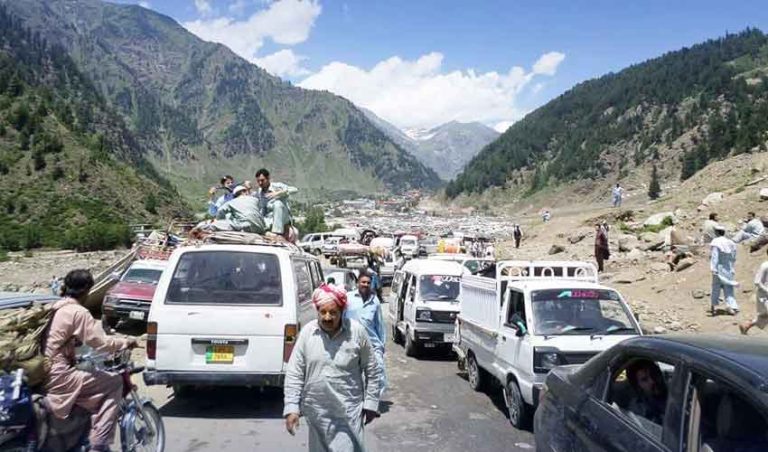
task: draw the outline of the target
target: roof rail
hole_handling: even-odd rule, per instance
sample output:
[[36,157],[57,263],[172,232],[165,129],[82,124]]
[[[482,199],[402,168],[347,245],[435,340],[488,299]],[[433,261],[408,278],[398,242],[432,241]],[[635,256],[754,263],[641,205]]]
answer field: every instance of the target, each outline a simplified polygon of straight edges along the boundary
[[582,281],[599,283],[597,269],[594,264],[588,262],[578,261],[511,261],[497,261],[496,272],[496,280],[503,280],[511,281],[526,280],[531,281],[554,280],[561,279]]
[[271,246],[285,248],[292,252],[303,253],[303,250],[296,245],[281,239],[269,236],[252,233],[236,231],[216,231],[205,235],[202,240],[196,241],[187,241],[184,245],[205,243],[206,244],[228,244],[251,245]]

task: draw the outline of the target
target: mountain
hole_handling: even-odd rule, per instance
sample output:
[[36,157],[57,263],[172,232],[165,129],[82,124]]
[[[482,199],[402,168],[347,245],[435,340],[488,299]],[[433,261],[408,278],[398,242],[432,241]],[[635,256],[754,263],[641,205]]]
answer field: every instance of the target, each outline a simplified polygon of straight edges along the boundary
[[232,173],[237,179],[252,178],[256,169],[264,165],[272,170],[275,178],[302,188],[305,195],[328,191],[350,190],[369,193],[384,189],[435,188],[441,183],[438,177],[380,131],[349,101],[326,92],[303,90],[279,79],[241,58],[222,45],[202,41],[170,18],[138,6],[105,3],[98,0],[0,0],[29,26],[50,42],[56,42],[66,49],[83,73],[88,74],[108,103],[120,113],[142,143],[151,150],[149,158],[159,172],[170,179],[188,196],[200,195],[224,173]]
[[130,239],[127,221],[151,222],[167,216],[185,213],[186,207],[170,184],[156,173],[145,158],[146,152],[119,116],[109,108],[90,80],[81,72],[63,50],[22,26],[21,22],[0,5],[0,176],[0,250],[13,250],[43,246],[60,246],[87,249],[110,247]]
[[765,151],[768,134],[768,37],[755,28],[685,48],[578,85],[517,122],[496,140],[484,148],[446,188],[446,194],[451,198],[463,193],[481,192],[491,187],[507,187],[522,191],[536,191],[546,186],[580,180],[601,179],[613,181],[657,167],[660,175],[668,179],[686,179],[710,163],[735,154]]
[[486,145],[498,137],[499,133],[493,129],[477,122],[463,123],[455,121],[444,124],[431,129],[411,129],[402,131],[392,124],[380,118],[368,109],[362,109],[368,118],[393,141],[412,154],[422,163],[433,170],[444,180],[449,180],[453,178],[463,169],[464,165]]

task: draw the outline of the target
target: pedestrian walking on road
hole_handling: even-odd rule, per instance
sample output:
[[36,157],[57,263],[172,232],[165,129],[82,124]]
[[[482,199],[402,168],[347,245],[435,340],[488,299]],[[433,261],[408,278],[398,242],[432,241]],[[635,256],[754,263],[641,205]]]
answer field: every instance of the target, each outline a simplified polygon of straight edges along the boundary
[[515,248],[519,248],[521,239],[522,239],[522,235],[523,235],[519,224],[515,224],[514,227],[513,232],[513,236],[515,243]]
[[723,291],[727,308],[728,315],[734,315],[738,312],[739,308],[734,295],[735,288],[738,284],[735,280],[735,266],[737,246],[733,241],[725,236],[725,229],[722,225],[718,225],[715,229],[716,237],[711,243],[711,257],[710,266],[712,274],[711,305],[711,314],[715,315],[717,305],[719,304],[719,298],[721,290]]
[[299,425],[299,417],[303,415],[307,421],[309,432],[309,452],[365,452],[364,427],[378,417],[381,371],[376,361],[375,352],[365,328],[356,321],[342,318],[348,299],[344,291],[328,285],[322,285],[313,292],[312,300],[319,318],[310,322],[302,328],[288,364],[284,386],[284,414],[287,431],[294,435]]
[[595,241],[594,252],[598,268],[598,272],[604,272],[604,261],[609,259],[610,255],[607,234],[600,224],[595,224],[595,234],[596,232]]
[[358,322],[365,327],[372,347],[375,353],[377,362],[381,371],[381,388],[380,399],[386,386],[386,371],[384,358],[386,339],[386,333],[380,299],[375,290],[373,278],[368,274],[362,273],[358,280],[357,289],[348,294],[348,306],[344,313],[344,317]]
[[756,299],[756,316],[753,320],[740,324],[739,327],[741,334],[746,335],[751,328],[755,326],[764,330],[768,324],[768,261],[764,261],[760,266],[755,276],[754,282],[756,289],[755,297]]
[[612,190],[612,199],[613,207],[621,207],[623,195],[624,190],[618,182]]

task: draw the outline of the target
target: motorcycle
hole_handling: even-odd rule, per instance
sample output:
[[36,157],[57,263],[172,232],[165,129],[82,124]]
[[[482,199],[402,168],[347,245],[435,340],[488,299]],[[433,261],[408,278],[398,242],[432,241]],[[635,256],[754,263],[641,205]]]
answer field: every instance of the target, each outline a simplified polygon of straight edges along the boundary
[[[91,423],[91,414],[82,408],[75,407],[67,419],[60,419],[54,416],[47,407],[44,396],[30,393],[23,382],[23,371],[19,370],[9,377],[13,382],[1,381],[8,390],[0,389],[0,450],[18,452],[86,452],[89,448],[88,439]],[[112,355],[88,353],[78,359],[77,367],[82,370],[97,370],[121,375],[123,382],[123,397],[120,403],[117,425],[122,452],[163,452],[165,444],[164,425],[158,408],[149,400],[139,396],[136,387],[131,381],[131,376],[143,372],[145,368],[135,366],[130,357],[130,350],[125,350]]]

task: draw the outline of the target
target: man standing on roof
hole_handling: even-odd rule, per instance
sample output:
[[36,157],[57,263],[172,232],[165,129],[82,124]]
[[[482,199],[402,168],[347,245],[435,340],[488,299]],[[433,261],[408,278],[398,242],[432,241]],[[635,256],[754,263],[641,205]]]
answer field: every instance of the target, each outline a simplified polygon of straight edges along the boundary
[[711,259],[710,264],[712,275],[711,304],[711,312],[714,317],[716,308],[719,303],[719,298],[721,290],[723,291],[727,308],[728,315],[734,315],[738,312],[739,308],[734,295],[735,287],[738,283],[734,281],[735,275],[735,265],[737,246],[734,242],[725,236],[725,229],[722,225],[718,225],[715,229],[716,237],[711,243]]
[[384,359],[386,339],[386,333],[381,306],[380,300],[373,287],[373,280],[370,274],[364,273],[359,276],[357,289],[348,294],[348,306],[344,314],[344,318],[355,320],[364,326],[368,334],[371,345],[375,353],[376,360],[381,369],[381,394],[385,390],[386,382],[385,363]]
[[262,168],[255,173],[256,183],[259,187],[254,196],[258,199],[261,212],[270,231],[271,232],[284,238],[289,241],[292,222],[291,214],[288,203],[288,199],[289,195],[298,192],[296,188],[277,182],[271,182],[268,169]]

